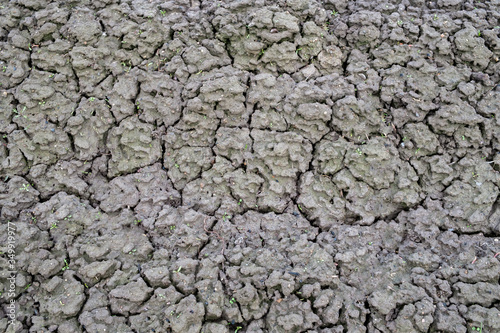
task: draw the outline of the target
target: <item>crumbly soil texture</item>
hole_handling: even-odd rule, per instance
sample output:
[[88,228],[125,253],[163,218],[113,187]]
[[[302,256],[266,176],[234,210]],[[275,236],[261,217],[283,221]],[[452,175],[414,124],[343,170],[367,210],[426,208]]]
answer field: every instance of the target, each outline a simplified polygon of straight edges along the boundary
[[[500,332],[500,0],[391,0],[387,1],[347,0],[82,0],[0,0],[0,332],[273,333],[297,332],[334,333]],[[15,319],[9,318],[11,302],[16,303]]]

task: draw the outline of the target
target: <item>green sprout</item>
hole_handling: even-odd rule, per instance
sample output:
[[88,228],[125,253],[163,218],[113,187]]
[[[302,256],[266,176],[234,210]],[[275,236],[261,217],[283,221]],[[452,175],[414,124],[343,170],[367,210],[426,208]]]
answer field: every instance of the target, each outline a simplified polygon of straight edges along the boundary
[[236,333],[241,329],[243,328],[240,326],[238,326],[235,331],[234,333]]
[[160,14],[163,16],[167,15],[166,14],[166,11],[164,10],[160,10]]
[[338,14],[338,12],[334,10],[332,10],[331,13],[333,16],[337,16]]
[[95,97],[91,97],[88,99],[92,102],[95,101]]
[[64,260],[65,266],[60,270],[64,271],[67,270],[69,268],[69,264],[67,260],[65,258]]
[[[128,64],[128,68],[127,65],[125,62],[122,62],[121,65],[126,68],[123,70],[128,73],[129,72],[130,72],[132,65],[131,67],[131,63],[129,60]],[[123,40],[122,43],[125,43]]]
[[23,190],[25,190],[23,191],[29,192],[29,186],[31,185],[27,184],[23,184],[21,188],[18,189]]
[[478,32],[478,37],[481,37],[481,33],[479,29]]
[[472,330],[473,331],[477,331],[481,333],[482,333],[483,324],[481,321],[481,326],[479,327],[474,327],[473,325]]
[[241,197],[238,202],[238,205],[241,205],[242,201]]
[[361,156],[363,154],[360,148],[357,148],[356,151],[357,154]]
[[26,109],[26,106],[24,106],[22,110],[20,112],[16,109],[13,109],[12,112],[14,112],[16,114],[15,118],[16,118],[22,115],[23,117],[23,118],[27,119],[27,116],[23,114]]
[[231,298],[229,302],[230,304],[234,304],[236,301],[234,297],[232,298]]
[[55,222],[51,225],[50,230],[58,228],[57,225],[57,223]]
[[182,266],[178,266],[180,267],[174,272],[179,273],[180,273],[180,272],[182,268]]

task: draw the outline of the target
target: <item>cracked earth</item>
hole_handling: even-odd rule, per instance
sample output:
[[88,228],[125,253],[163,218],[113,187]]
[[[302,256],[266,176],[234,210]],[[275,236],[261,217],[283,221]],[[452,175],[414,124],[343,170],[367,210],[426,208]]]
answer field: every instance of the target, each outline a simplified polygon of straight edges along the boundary
[[[2,0],[0,12],[0,332],[240,333],[289,332],[326,333],[500,332],[500,1],[396,0],[386,2],[334,0],[222,0],[100,0],[94,1]],[[9,229],[15,225],[15,280],[10,279]],[[17,306],[14,320],[8,317],[12,300]]]

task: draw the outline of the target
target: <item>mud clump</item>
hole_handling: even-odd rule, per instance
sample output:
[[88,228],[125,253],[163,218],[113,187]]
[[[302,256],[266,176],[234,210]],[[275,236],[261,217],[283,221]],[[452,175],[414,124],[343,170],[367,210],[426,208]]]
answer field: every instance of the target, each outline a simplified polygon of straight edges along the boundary
[[238,1],[62,1],[5,1],[0,8],[0,332],[224,332],[321,332],[500,332],[500,34],[498,1],[477,2],[404,0],[387,3],[336,0]]

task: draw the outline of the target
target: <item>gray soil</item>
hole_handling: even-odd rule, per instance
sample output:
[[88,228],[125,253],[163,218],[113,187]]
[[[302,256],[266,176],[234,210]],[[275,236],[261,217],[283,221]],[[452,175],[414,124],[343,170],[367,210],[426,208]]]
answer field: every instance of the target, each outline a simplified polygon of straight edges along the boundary
[[[351,1],[343,0],[171,0],[59,0],[0,0],[0,332],[240,333],[283,332],[333,333],[500,332],[500,0],[434,0]],[[15,225],[16,290],[10,294],[8,224]],[[17,306],[16,319],[10,322],[8,306],[13,298]]]

